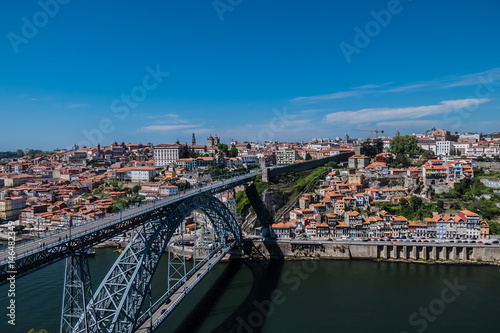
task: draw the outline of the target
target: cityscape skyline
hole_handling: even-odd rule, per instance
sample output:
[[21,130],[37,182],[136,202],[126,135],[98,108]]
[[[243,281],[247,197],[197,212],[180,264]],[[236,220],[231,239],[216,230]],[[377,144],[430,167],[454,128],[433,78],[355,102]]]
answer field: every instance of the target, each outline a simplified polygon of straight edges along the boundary
[[[117,6],[115,2],[91,6],[71,2],[48,6],[51,1],[37,3],[33,1],[28,4],[9,3],[4,5],[0,27],[5,36],[0,44],[4,60],[0,65],[0,104],[5,124],[14,123],[22,115],[26,115],[20,136],[16,126],[3,126],[1,150],[12,150],[24,147],[47,150],[69,147],[73,144],[106,145],[116,141],[148,143],[189,142],[192,131],[199,137],[218,134],[222,141],[306,141],[314,137],[334,138],[354,129],[383,129],[390,137],[397,131],[407,135],[435,127],[458,131],[495,132],[498,120],[491,119],[500,109],[497,97],[500,83],[499,48],[493,41],[500,37],[496,15],[499,4],[491,0],[476,8],[454,2],[429,10],[428,2],[387,1],[332,4],[322,1],[306,6],[302,3],[270,4],[261,1],[241,3],[232,7],[217,7],[211,2],[197,6],[175,3]],[[425,40],[425,47],[417,46]]]

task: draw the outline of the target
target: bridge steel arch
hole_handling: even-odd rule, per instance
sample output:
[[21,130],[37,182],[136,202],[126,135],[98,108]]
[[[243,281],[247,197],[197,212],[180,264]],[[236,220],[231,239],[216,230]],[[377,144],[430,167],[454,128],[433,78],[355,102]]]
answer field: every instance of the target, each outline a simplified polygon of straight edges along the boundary
[[[225,245],[226,238],[232,235],[238,245],[240,245],[241,235],[241,230],[234,215],[220,200],[211,195],[201,194],[188,198],[176,204],[165,207],[163,216],[145,223],[143,227],[136,233],[133,239],[127,247],[121,254],[100,285],[87,306],[87,318],[80,318],[73,331],[78,332],[132,332],[136,325],[144,299],[162,255],[171,238],[182,221],[195,209],[201,209],[208,217],[219,240]],[[84,327],[87,320],[88,329]]]

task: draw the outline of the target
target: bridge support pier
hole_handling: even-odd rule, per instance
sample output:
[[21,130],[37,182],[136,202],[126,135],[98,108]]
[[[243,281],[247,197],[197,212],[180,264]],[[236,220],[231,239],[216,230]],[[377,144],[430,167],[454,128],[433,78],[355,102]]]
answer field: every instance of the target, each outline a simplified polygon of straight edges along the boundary
[[86,306],[92,295],[91,279],[88,261],[88,256],[85,251],[81,251],[66,259],[62,311],[60,333],[69,333],[74,332],[78,322],[82,317],[85,330],[87,331],[89,314],[86,310]]
[[[186,265],[184,241],[184,236],[183,238],[184,230],[183,223],[181,223],[179,228],[180,230],[180,242],[182,247],[182,251],[177,251],[176,249],[172,249],[171,241],[169,244],[168,257],[168,288],[170,288],[176,283],[181,280],[185,279],[186,275]],[[194,251],[193,254],[194,257]]]

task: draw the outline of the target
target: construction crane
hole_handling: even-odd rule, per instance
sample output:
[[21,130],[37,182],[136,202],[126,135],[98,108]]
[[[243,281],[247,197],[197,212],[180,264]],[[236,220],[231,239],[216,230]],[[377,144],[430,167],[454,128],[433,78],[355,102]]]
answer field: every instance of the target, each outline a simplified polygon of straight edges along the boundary
[[352,130],[354,131],[358,131],[373,132],[371,133],[375,132],[375,138],[378,139],[378,133],[384,133],[384,130],[377,130],[379,129],[371,130],[355,129]]

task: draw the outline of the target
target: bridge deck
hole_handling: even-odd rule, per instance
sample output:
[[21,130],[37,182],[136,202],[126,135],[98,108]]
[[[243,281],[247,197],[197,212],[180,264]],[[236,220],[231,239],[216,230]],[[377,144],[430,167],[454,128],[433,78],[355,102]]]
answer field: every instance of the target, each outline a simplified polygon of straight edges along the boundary
[[[51,263],[62,259],[71,254],[71,250],[75,250],[73,241],[86,238],[86,241],[92,243],[88,238],[97,232],[115,227],[124,221],[130,220],[165,206],[170,205],[196,195],[204,193],[212,193],[225,190],[235,186],[250,178],[256,176],[262,172],[259,170],[228,179],[203,186],[199,188],[191,189],[177,195],[146,204],[117,213],[99,220],[89,222],[55,234],[14,246],[16,264],[14,269],[19,269],[17,262],[22,259],[27,258],[31,261],[32,266],[37,259],[29,259],[43,253],[52,253],[49,251],[57,251],[62,253],[58,256],[53,256],[54,258],[46,259]],[[9,256],[10,249],[0,251],[0,285],[7,283],[7,265],[11,266],[12,262]],[[22,273],[18,272],[18,276],[22,276],[30,272]],[[39,242],[45,243],[44,248],[40,247]],[[94,243],[85,245],[92,246],[99,242]],[[44,265],[49,264],[45,261]]]
[[[223,250],[216,250],[210,258],[203,263],[197,266],[198,268],[193,271],[185,283],[178,283],[165,295],[153,305],[154,312],[152,314],[152,319],[147,312],[139,320],[143,322],[139,328],[134,332],[138,333],[151,332],[151,322],[154,331],[166,318],[198,283],[211,269],[216,264],[234,247],[235,242]],[[170,300],[167,305],[165,302],[166,298]]]

